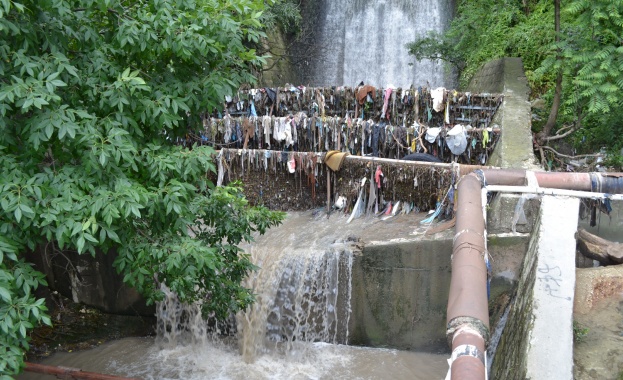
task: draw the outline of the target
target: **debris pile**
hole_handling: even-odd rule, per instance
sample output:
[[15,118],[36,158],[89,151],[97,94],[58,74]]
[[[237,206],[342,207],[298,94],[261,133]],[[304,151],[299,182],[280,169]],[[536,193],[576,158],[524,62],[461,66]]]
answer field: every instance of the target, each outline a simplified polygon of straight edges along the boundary
[[331,210],[357,215],[372,214],[391,216],[401,213],[435,210],[435,217],[448,218],[452,216],[454,200],[454,184],[459,179],[458,165],[439,163],[417,163],[404,161],[348,156],[343,159],[338,170],[329,169],[325,161],[326,154],[313,152],[293,152],[247,149],[222,149],[217,158],[219,170],[217,184],[221,185],[238,180],[244,184],[245,196],[252,205],[264,205],[274,210],[299,211],[331,206]]

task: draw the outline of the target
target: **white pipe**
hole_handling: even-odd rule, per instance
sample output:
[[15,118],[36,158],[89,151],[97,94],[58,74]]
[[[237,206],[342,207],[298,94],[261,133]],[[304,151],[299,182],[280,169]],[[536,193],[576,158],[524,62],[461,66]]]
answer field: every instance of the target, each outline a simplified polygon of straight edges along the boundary
[[574,197],[584,198],[599,199],[623,200],[623,194],[612,194],[581,191],[535,187],[525,186],[513,186],[493,185],[489,185],[484,188],[490,192],[522,193],[529,193],[541,195],[554,195]]

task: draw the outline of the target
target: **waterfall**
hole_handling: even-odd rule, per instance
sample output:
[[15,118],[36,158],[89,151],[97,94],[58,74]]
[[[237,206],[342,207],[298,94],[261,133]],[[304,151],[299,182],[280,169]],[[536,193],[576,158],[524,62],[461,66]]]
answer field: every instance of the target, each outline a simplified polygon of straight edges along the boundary
[[348,324],[350,317],[351,274],[353,255],[347,244],[338,242],[324,249],[313,248],[300,250],[273,250],[274,246],[266,247],[252,247],[251,252],[252,259],[263,269],[256,272],[247,281],[247,286],[251,288],[256,295],[256,302],[244,313],[238,313],[239,344],[242,355],[246,361],[251,361],[259,355],[275,349],[297,356],[306,347],[306,343],[321,342],[336,344],[346,344],[348,337]]
[[316,86],[355,86],[362,81],[377,87],[385,87],[389,85],[401,87],[428,85],[432,87],[452,85],[454,81],[441,63],[425,60],[418,62],[414,57],[409,55],[405,44],[425,35],[430,31],[441,33],[446,29],[453,12],[453,0],[325,0],[317,1],[310,12],[315,15],[306,19],[316,47],[298,71],[304,83]]
[[[254,245],[245,246],[245,250],[251,257],[252,262],[260,268],[247,278],[244,285],[251,289],[256,298],[253,305],[230,321],[217,326],[209,326],[202,318],[199,305],[185,305],[180,303],[174,293],[163,287],[165,299],[158,304],[158,340],[162,346],[192,345],[203,346],[208,342],[212,344],[220,340],[226,328],[235,333],[240,353],[246,362],[253,362],[258,356],[275,353],[290,355],[301,355],[310,343],[321,342],[333,344],[346,344],[348,340],[348,327],[350,316],[351,283],[354,242],[337,238],[331,242],[327,241],[328,231],[319,230],[306,234],[294,232],[300,227],[296,225],[272,230],[269,238],[260,236]],[[292,219],[288,219],[293,224],[297,224]]]
[[256,298],[255,304],[229,321],[217,325],[203,321],[199,305],[182,305],[173,292],[163,287],[165,297],[158,305],[158,335],[156,339],[150,337],[121,339],[102,345],[96,349],[55,355],[51,364],[81,368],[86,371],[106,373],[149,380],[202,379],[229,380],[331,379],[401,379],[424,380],[442,378],[447,369],[447,353],[437,354],[347,345],[349,338],[349,325],[355,318],[351,313],[352,273],[356,271],[362,248],[357,236],[364,236],[368,238],[393,236],[401,227],[396,223],[386,223],[377,218],[359,218],[346,225],[347,216],[310,211],[301,213],[289,213],[281,226],[272,228],[252,244],[242,247],[260,269],[252,273],[246,280],[245,286],[251,288]]

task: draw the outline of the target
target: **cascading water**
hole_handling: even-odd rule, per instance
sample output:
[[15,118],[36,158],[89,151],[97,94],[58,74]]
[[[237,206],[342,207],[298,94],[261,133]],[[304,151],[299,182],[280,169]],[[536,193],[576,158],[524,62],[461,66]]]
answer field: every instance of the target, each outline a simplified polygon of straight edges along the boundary
[[[209,325],[201,319],[198,305],[181,305],[174,294],[165,290],[165,299],[158,307],[158,338],[126,338],[91,350],[69,354],[57,354],[45,364],[79,367],[84,370],[145,379],[183,379],[187,380],[218,379],[400,379],[419,380],[441,378],[447,369],[447,355],[374,348],[347,346],[351,311],[351,279],[353,262],[358,252],[358,243],[350,237],[372,230],[380,236],[388,235],[400,227],[395,224],[388,224],[377,218],[358,219],[347,225],[345,216],[332,216],[329,220],[324,212],[316,216],[309,212],[289,214],[281,226],[272,229],[245,250],[260,269],[247,279],[246,285],[256,294],[256,303],[244,313],[239,313],[233,322],[218,326]],[[235,333],[230,335],[222,334],[226,328]],[[23,376],[24,380],[44,378]]]
[[315,2],[313,6],[308,6],[314,17],[309,17],[307,22],[315,43],[314,55],[307,58],[299,69],[299,75],[304,83],[319,86],[355,86],[362,81],[368,84],[379,87],[393,86],[407,88],[412,85],[450,86],[454,84],[453,74],[447,73],[440,62],[427,60],[417,61],[414,57],[409,55],[405,45],[430,32],[440,33],[445,30],[453,13],[454,0],[324,0]]
[[350,316],[350,292],[352,261],[353,254],[347,244],[335,243],[327,249],[313,246],[302,250],[293,250],[290,246],[277,249],[272,245],[268,247],[253,246],[250,250],[253,261],[263,269],[255,272],[246,285],[256,293],[256,301],[248,311],[237,316],[238,326],[240,328],[239,341],[243,357],[248,361],[279,346],[284,352],[292,355],[306,346],[300,343],[321,342],[336,344],[346,343],[348,335],[348,323]]

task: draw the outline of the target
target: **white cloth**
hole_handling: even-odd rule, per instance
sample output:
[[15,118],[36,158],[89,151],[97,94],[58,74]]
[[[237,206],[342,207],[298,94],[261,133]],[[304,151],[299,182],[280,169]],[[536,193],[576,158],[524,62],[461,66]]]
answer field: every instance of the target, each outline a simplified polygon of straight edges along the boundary
[[437,127],[432,127],[434,128],[429,128],[427,129],[425,139],[430,143],[434,143],[436,139],[439,134],[441,129]]
[[462,154],[465,150],[467,146],[467,138],[465,128],[462,124],[458,124],[449,131],[448,132],[446,138],[446,142],[448,147],[453,154],[458,155]]
[[446,89],[443,87],[439,87],[431,91],[431,97],[433,101],[433,109],[437,112],[441,112],[444,108],[444,101],[443,103],[444,96]]

